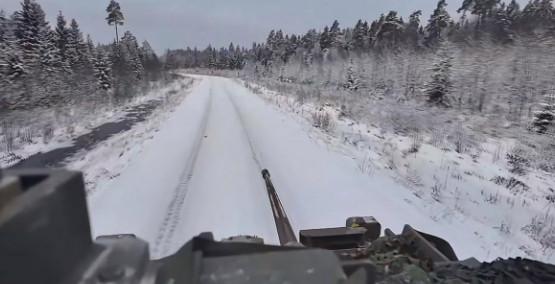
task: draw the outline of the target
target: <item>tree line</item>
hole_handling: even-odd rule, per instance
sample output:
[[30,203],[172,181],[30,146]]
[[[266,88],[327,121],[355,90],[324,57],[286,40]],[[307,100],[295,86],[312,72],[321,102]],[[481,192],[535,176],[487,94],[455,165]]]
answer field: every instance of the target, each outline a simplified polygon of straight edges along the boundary
[[270,32],[265,43],[254,43],[250,49],[235,47],[231,44],[229,48],[214,48],[210,46],[201,51],[189,48],[185,50],[168,50],[167,55],[176,67],[199,67],[221,69],[239,69],[241,64],[228,64],[232,61],[244,62],[249,61],[261,62],[265,67],[277,61],[287,62],[299,49],[310,51],[312,56],[320,55],[332,48],[336,48],[346,53],[359,53],[378,52],[384,49],[396,49],[409,48],[421,50],[435,48],[443,38],[461,44],[488,34],[496,43],[505,44],[513,42],[518,35],[553,31],[555,27],[554,8],[551,0],[532,0],[522,9],[516,0],[512,0],[507,4],[498,0],[464,0],[458,12],[463,14],[456,22],[446,10],[447,4],[445,0],[440,0],[426,23],[421,22],[422,10],[417,10],[410,14],[407,21],[394,10],[382,15],[378,19],[370,22],[359,20],[354,27],[342,28],[337,20],[320,30],[312,29],[303,35],[285,34],[280,30]]
[[[322,87],[334,85],[352,92],[360,91],[364,80],[373,87],[401,93],[405,99],[421,91],[425,96],[428,104],[445,108],[455,107],[480,112],[487,110],[506,114],[511,120],[532,119],[534,128],[543,133],[554,119],[555,103],[552,95],[554,87],[546,76],[552,73],[542,62],[552,62],[549,52],[555,45],[551,40],[555,31],[555,11],[552,0],[532,0],[522,8],[515,0],[504,2],[500,0],[464,0],[457,9],[461,16],[456,20],[448,13],[446,0],[439,0],[436,7],[426,21],[421,10],[414,11],[405,19],[395,11],[388,12],[371,22],[358,20],[354,27],[342,28],[337,20],[320,30],[312,29],[303,34],[286,34],[281,30],[271,30],[265,42],[255,43],[248,49],[233,47],[216,49],[210,46],[200,51],[196,49],[170,50],[165,54],[169,66],[180,68],[242,69],[256,78],[274,78],[281,81],[309,84],[320,78]],[[491,74],[495,70],[508,78],[499,78]],[[507,60],[506,54],[513,54]],[[497,101],[491,99],[495,94]]]
[[[140,47],[136,38],[130,31],[126,31],[121,39],[116,34],[116,40],[111,44],[95,44],[90,35],[84,36],[76,19],[68,21],[60,11],[53,28],[47,21],[42,6],[33,0],[23,0],[20,10],[14,12],[10,17],[4,11],[0,11],[0,109],[5,108],[12,109],[29,108],[37,106],[64,105],[83,98],[110,95],[118,98],[133,95],[137,86],[145,84],[149,81],[158,79],[162,70],[162,63],[146,40]],[[119,4],[112,0],[107,9],[109,24],[117,26],[123,24],[124,20]]]

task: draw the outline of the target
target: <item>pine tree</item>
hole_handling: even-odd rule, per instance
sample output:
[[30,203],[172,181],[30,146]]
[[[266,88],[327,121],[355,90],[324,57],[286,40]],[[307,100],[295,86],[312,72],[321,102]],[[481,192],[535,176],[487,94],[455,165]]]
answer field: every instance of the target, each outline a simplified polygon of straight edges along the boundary
[[111,89],[112,87],[110,71],[110,68],[106,58],[105,57],[102,52],[97,52],[96,59],[95,57],[94,64],[95,76],[96,76],[98,88],[106,91]]
[[320,36],[320,41],[319,39],[320,47],[323,49],[321,50],[326,50],[330,48],[332,45],[332,40],[329,28],[326,26]]
[[10,86],[19,78],[25,74],[25,70],[20,57],[19,48],[17,48],[12,29],[10,28],[9,19],[5,15],[4,11],[2,9],[0,12],[0,99],[2,99],[2,95],[6,94],[8,91],[3,89]]
[[555,12],[552,2],[552,0],[531,0],[524,8],[522,12],[522,23],[528,30],[532,30],[538,28],[549,27],[553,25],[553,16]]
[[53,32],[49,32],[43,40],[42,40],[38,50],[39,56],[39,63],[40,77],[43,81],[43,84],[54,74],[56,66],[59,66],[60,61],[58,55],[57,49],[55,43],[55,35]]
[[[145,73],[147,79],[152,81],[156,80],[160,77],[162,69],[162,63],[152,48],[148,41],[145,40],[142,45],[141,50],[142,57],[144,61],[143,60],[143,65]],[[193,52],[193,57],[192,68],[199,67],[198,58],[198,50],[195,48]]]
[[254,79],[257,80],[260,78],[260,72],[257,64],[255,67],[255,69],[253,75]]
[[340,45],[341,39],[341,28],[340,30],[339,22],[336,20],[335,20],[332,25],[329,31],[329,33],[330,43],[332,47],[336,47]]
[[14,36],[14,32],[9,22],[10,21],[5,15],[4,11],[2,9],[0,12],[0,75],[0,89],[13,85],[18,79],[24,76],[27,70],[22,61],[19,47]]
[[0,10],[0,73],[4,79],[7,72],[8,66],[7,62],[9,53],[11,53],[10,42],[9,43],[11,31],[8,30],[8,25],[4,10]]
[[9,31],[8,30],[8,20],[6,17],[5,12],[4,10],[0,10],[0,43],[2,43],[6,41],[7,40]]
[[487,17],[492,16],[494,9],[500,4],[501,0],[464,0],[461,6],[457,11],[459,13],[463,11],[469,11],[473,14],[478,16],[478,23],[480,23]]
[[86,45],[87,45],[88,53],[90,54],[91,58],[95,58],[95,46],[93,42],[92,38],[90,34],[87,34]]
[[359,80],[355,74],[354,67],[354,62],[352,58],[351,58],[349,62],[349,65],[347,71],[347,81],[345,85],[344,84],[344,88],[350,91],[357,91],[359,88]]
[[412,45],[414,47],[419,47],[421,42],[419,28],[420,30],[420,17],[422,14],[422,10],[418,10],[414,12],[409,16],[409,21],[407,30],[406,31],[408,40]]
[[130,72],[127,72],[131,69],[129,55],[124,47],[114,41],[111,47],[110,60],[112,70],[112,74],[115,79],[123,78]]
[[301,43],[304,48],[308,51],[311,51],[318,40],[318,36],[316,30],[314,29],[310,29],[301,39]]
[[425,38],[427,46],[432,46],[441,40],[442,36],[444,36],[444,32],[447,28],[450,21],[450,17],[446,9],[447,4],[445,0],[439,0],[437,7],[432,14],[427,26],[425,30],[426,34],[426,38]]
[[40,59],[40,50],[42,45],[42,41],[49,40],[50,27],[48,25],[45,19],[45,14],[39,4],[32,0],[24,0],[21,4],[22,10],[14,13],[13,20],[15,24],[15,28],[14,32],[15,38],[21,52],[21,58],[24,69],[27,69],[26,73],[38,66]]
[[57,17],[57,24],[55,30],[55,42],[58,49],[58,56],[60,61],[60,66],[59,66],[61,70],[67,73],[71,73],[72,72],[70,64],[68,60],[67,53],[67,49],[69,38],[69,30],[67,27],[67,23],[64,16],[60,11]]
[[275,30],[271,30],[267,38],[266,43],[267,47],[272,51],[276,49],[276,38],[275,40],[276,35]]
[[420,10],[418,10],[414,12],[409,16],[409,27],[414,30],[418,30],[420,26],[420,16],[422,15],[422,11]]
[[366,36],[368,32],[365,28],[364,23],[360,19],[356,24],[352,35],[351,48],[356,51],[362,51],[365,49],[366,45],[366,40],[367,42]]
[[130,32],[126,31],[122,39],[121,43],[124,47],[128,56],[129,63],[128,65],[132,67],[129,71],[133,72],[135,80],[141,80],[143,77],[143,67],[142,63],[141,54],[138,43],[135,36]]
[[66,47],[66,53],[67,59],[73,71],[81,74],[82,75],[90,74],[90,71],[92,67],[91,62],[91,56],[88,45],[85,42],[81,31],[77,22],[73,19],[72,19],[68,33],[68,41]]
[[109,56],[110,61],[111,65],[112,83],[112,87],[114,90],[116,97],[128,96],[132,94],[134,87],[136,86],[134,77],[132,72],[133,68],[133,58],[129,54],[127,48],[122,44],[114,41],[112,45],[112,50]]
[[511,2],[507,5],[506,12],[507,15],[509,20],[514,23],[515,22],[518,20],[521,14],[520,6],[516,0],[511,0]]
[[450,107],[448,95],[450,94],[452,84],[450,74],[450,70],[452,66],[452,60],[446,43],[445,42],[440,45],[438,53],[438,59],[431,69],[433,72],[431,79],[426,85],[425,92],[428,96],[428,101],[429,103],[437,106]]
[[400,39],[404,29],[403,23],[401,19],[397,17],[397,11],[390,11],[385,18],[379,30],[376,35],[378,41],[382,44],[389,44],[395,46]]
[[108,12],[108,17],[105,19],[107,20],[109,25],[114,25],[115,27],[116,39],[116,43],[119,43],[119,38],[118,31],[117,27],[124,24],[124,18],[120,5],[116,1],[112,0],[111,1],[106,10],[107,14]]
[[545,95],[545,101],[540,104],[540,109],[534,112],[534,117],[532,123],[533,129],[539,133],[546,133],[552,125],[555,118],[555,94],[552,93]]

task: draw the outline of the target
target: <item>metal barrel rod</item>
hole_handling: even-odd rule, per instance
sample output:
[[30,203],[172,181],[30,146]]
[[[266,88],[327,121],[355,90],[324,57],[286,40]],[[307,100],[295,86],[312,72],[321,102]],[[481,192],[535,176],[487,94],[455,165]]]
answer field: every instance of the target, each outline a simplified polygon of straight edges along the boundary
[[272,208],[274,218],[279,239],[281,245],[285,245],[291,243],[296,243],[297,239],[288,218],[282,205],[275,189],[270,178],[270,172],[265,168],[262,172],[262,175],[265,181],[269,198]]

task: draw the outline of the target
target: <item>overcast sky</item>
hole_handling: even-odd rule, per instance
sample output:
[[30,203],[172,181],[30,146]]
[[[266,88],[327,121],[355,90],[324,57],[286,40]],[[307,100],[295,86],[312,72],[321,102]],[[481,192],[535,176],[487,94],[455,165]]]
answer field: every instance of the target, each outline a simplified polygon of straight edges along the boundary
[[[411,12],[419,9],[423,11],[422,21],[426,21],[437,4],[437,0],[119,0],[125,19],[125,24],[120,31],[131,30],[140,41],[147,39],[159,54],[168,48],[183,48],[187,46],[203,48],[210,43],[215,47],[226,46],[231,42],[241,45],[250,46],[253,41],[263,41],[271,29],[281,29],[286,33],[304,34],[310,28],[320,29],[337,19],[343,27],[351,27],[359,19],[371,21],[391,10],[396,10],[406,20]],[[112,41],[115,37],[113,26],[108,26],[105,20],[107,6],[110,0],[37,0],[46,13],[51,25],[55,25],[55,19],[59,10],[69,19],[75,18],[80,25],[84,34],[90,33],[95,41],[104,43]],[[0,4],[0,8],[11,14],[20,7],[19,0],[7,0]],[[449,9],[452,13],[459,7],[462,0],[448,0]],[[519,0],[523,4],[526,0]]]

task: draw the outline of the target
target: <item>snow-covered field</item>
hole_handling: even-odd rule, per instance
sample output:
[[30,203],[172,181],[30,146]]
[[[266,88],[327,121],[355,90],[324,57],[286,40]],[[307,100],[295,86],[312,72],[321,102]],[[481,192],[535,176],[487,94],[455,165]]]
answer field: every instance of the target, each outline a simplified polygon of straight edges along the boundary
[[[201,81],[169,117],[138,151],[131,150],[122,157],[129,165],[111,179],[99,184],[88,198],[94,234],[134,233],[150,242],[154,257],[160,257],[174,251],[191,237],[203,231],[213,231],[217,239],[240,234],[261,235],[269,244],[278,242],[263,181],[259,171],[268,168],[294,230],[343,225],[347,217],[357,215],[374,215],[385,226],[399,232],[405,224],[449,240],[460,258],[475,256],[481,260],[519,256],[554,262],[552,246],[553,225],[551,220],[541,220],[543,215],[549,219],[551,203],[545,198],[553,179],[541,173],[528,174],[523,180],[529,188],[525,189],[517,182],[498,179],[499,186],[490,180],[496,176],[509,178],[508,169],[492,161],[507,151],[510,141],[485,141],[480,155],[460,154],[441,145],[441,139],[431,140],[426,136],[409,138],[386,132],[368,124],[354,122],[340,115],[335,107],[296,103],[291,97],[256,87],[257,96],[242,83],[223,78],[197,76]],[[319,114],[329,113],[330,125],[318,118],[321,128],[312,126]],[[127,141],[143,140],[145,136],[127,136]],[[526,229],[536,232],[535,240]]]
[[190,87],[192,80],[185,78],[166,85],[154,84],[148,92],[142,95],[138,95],[122,103],[86,101],[81,104],[48,109],[26,110],[13,111],[0,117],[0,167],[8,167],[37,153],[42,153],[59,148],[73,146],[75,138],[89,132],[96,127],[109,122],[115,122],[123,120],[130,110],[136,107],[152,101],[161,101],[164,109],[169,105],[170,98]]
[[[473,254],[479,258],[490,260],[500,257],[521,256],[551,262],[555,262],[555,202],[555,177],[547,172],[523,166],[526,173],[522,175],[513,173],[514,166],[506,161],[507,154],[513,152],[517,143],[514,139],[489,137],[480,139],[469,137],[467,132],[461,131],[460,137],[447,132],[430,134],[423,131],[403,135],[386,130],[363,118],[356,121],[344,115],[346,110],[335,104],[320,105],[310,102],[301,104],[295,96],[274,91],[249,83],[243,83],[286,115],[293,117],[313,139],[333,151],[340,152],[357,162],[357,171],[374,179],[387,177],[410,194],[410,198],[402,197],[407,206],[413,207],[442,227],[444,232],[451,226],[464,226],[479,241],[463,245],[457,242],[455,236],[446,238],[457,248],[470,249],[477,248],[481,251]],[[330,121],[322,125],[323,116]],[[464,152],[456,147],[469,147]],[[389,191],[390,187],[381,187],[385,191]],[[425,231],[431,231],[426,227],[419,227]],[[448,236],[439,232],[434,232],[441,236]],[[411,222],[407,215],[406,223]]]

